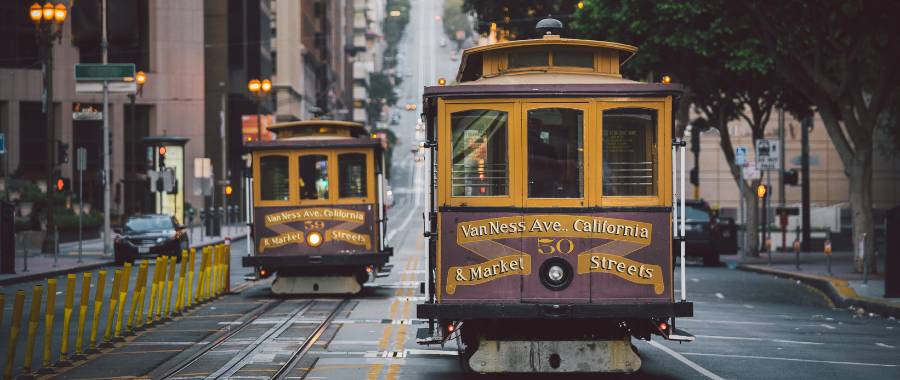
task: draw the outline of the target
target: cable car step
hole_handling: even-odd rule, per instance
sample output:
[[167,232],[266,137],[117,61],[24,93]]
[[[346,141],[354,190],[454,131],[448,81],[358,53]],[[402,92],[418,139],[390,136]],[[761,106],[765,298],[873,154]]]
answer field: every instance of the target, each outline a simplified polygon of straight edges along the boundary
[[388,271],[386,272],[376,272],[375,277],[378,278],[388,277],[390,274],[390,272]]
[[675,328],[672,334],[667,337],[668,340],[682,342],[691,342],[695,340],[695,337],[691,334],[679,328]]
[[433,336],[431,328],[426,327],[422,327],[417,329],[416,340],[417,344],[423,345],[440,344],[444,341],[441,336]]

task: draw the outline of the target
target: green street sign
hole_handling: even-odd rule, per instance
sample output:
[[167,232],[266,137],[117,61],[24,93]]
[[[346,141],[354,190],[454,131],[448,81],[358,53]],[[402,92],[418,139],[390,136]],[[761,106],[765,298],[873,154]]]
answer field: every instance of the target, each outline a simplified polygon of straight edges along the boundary
[[135,78],[135,65],[130,63],[117,63],[113,64],[75,64],[75,81],[122,81],[126,78]]

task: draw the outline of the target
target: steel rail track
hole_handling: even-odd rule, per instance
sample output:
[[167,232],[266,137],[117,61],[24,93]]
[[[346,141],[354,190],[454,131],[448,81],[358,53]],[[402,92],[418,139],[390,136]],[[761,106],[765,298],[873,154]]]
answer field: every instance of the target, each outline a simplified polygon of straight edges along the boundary
[[279,380],[285,379],[288,376],[290,372],[310,349],[318,340],[337,315],[339,311],[343,309],[350,299],[349,296],[337,304],[334,308],[317,328],[309,335],[300,348],[300,349],[294,352],[284,366],[279,369],[272,378]]
[[203,347],[188,358],[175,366],[169,369],[160,377],[164,379],[169,379],[178,373],[195,363],[206,354],[220,345],[252,324],[253,322],[285,301],[285,299],[276,299],[266,303],[253,310],[248,318],[238,327],[230,330]]

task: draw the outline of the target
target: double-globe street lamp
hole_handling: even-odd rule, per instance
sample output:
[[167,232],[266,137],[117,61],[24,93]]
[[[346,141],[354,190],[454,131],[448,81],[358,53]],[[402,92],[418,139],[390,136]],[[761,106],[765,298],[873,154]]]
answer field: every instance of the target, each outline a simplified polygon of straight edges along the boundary
[[29,17],[34,22],[36,29],[36,40],[39,48],[42,64],[43,86],[43,105],[42,110],[45,115],[45,125],[47,133],[46,190],[46,231],[42,246],[42,252],[55,252],[56,247],[51,234],[55,225],[53,218],[53,192],[51,184],[54,182],[56,161],[54,155],[56,141],[55,136],[53,104],[53,59],[52,48],[54,43],[61,43],[62,37],[63,25],[67,17],[67,8],[63,3],[55,4],[48,1],[42,6],[38,3],[34,3],[29,10]]
[[257,79],[253,79],[248,82],[248,90],[253,94],[257,101],[257,142],[262,140],[261,111],[261,106],[264,99],[270,92],[272,88],[272,82],[268,79],[261,80]]

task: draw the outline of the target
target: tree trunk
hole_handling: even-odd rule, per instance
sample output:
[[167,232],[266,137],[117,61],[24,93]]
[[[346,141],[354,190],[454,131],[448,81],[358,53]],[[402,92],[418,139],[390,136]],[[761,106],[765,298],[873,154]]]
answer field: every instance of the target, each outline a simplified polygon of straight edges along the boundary
[[751,186],[744,186],[744,192],[742,196],[745,202],[745,217],[746,221],[744,239],[744,257],[759,257],[759,223],[757,222],[759,218],[759,204],[758,199],[755,193],[755,189],[752,184],[757,181],[751,181]]
[[[859,144],[855,147],[855,151],[849,171],[849,180],[850,204],[852,219],[852,238],[854,254],[854,271],[863,272],[866,258],[868,256],[869,271],[874,274],[877,268],[875,259],[872,206],[872,172],[873,156],[872,143],[867,144]],[[860,252],[860,239],[865,235],[865,243]]]

